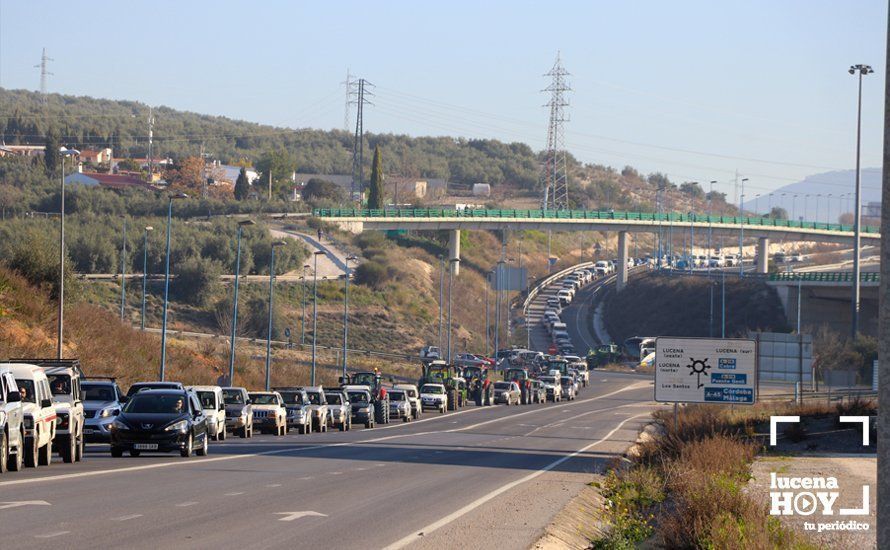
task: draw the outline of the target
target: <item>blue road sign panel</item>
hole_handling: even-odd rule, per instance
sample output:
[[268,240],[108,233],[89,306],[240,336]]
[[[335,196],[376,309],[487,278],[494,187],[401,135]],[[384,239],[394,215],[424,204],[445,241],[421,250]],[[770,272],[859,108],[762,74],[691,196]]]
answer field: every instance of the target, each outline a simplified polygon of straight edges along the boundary
[[754,403],[754,391],[750,388],[705,387],[704,398],[706,402],[725,403]]
[[734,385],[732,384],[747,385],[747,374],[741,373],[711,373],[711,383],[713,384]]

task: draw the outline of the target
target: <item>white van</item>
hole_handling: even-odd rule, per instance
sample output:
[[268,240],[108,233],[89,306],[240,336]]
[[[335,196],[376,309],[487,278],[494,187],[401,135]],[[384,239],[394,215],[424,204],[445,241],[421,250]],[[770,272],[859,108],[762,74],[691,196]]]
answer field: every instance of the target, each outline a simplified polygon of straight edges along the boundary
[[195,393],[207,418],[209,426],[208,431],[212,440],[216,440],[221,441],[226,439],[225,419],[225,404],[221,387],[217,386],[190,386],[185,388]]
[[35,365],[25,364],[7,363],[0,366],[12,372],[21,395],[23,408],[25,433],[25,465],[29,467],[36,467],[40,465],[50,465],[52,448],[56,433],[56,410],[54,406],[47,376],[43,368]]
[[558,291],[557,296],[561,303],[566,305],[570,303],[573,299],[573,295],[568,289],[565,289]]

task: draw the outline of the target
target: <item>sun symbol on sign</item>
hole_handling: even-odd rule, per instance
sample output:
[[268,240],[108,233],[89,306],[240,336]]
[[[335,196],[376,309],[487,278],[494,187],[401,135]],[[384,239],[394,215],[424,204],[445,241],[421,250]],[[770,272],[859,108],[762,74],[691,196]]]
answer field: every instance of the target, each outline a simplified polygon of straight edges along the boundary
[[701,374],[706,374],[707,370],[711,368],[711,366],[707,364],[708,358],[706,358],[703,360],[697,360],[690,357],[691,363],[686,367],[691,369],[690,375],[696,374],[697,378],[697,387],[699,388],[704,387],[700,380]]

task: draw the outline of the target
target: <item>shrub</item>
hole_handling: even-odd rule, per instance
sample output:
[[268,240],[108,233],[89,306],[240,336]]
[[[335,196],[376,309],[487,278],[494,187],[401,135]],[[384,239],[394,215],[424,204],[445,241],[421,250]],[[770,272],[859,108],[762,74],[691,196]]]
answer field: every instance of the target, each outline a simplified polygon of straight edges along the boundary
[[385,265],[376,261],[367,261],[356,268],[354,277],[357,284],[369,286],[379,290],[388,279],[388,271]]
[[190,257],[181,263],[177,270],[177,276],[172,285],[173,294],[179,299],[191,304],[200,306],[206,304],[219,288],[222,269],[218,262],[198,257]]

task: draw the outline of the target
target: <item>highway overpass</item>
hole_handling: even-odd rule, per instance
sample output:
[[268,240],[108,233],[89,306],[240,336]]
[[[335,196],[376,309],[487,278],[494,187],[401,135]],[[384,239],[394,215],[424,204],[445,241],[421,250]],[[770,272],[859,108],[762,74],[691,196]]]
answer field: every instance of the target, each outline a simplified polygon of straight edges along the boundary
[[[756,272],[767,273],[768,249],[770,240],[836,243],[852,245],[854,236],[853,226],[847,225],[757,217],[714,216],[694,214],[576,210],[553,211],[505,209],[463,209],[425,208],[421,209],[315,209],[312,216],[335,223],[345,230],[357,233],[369,230],[450,230],[449,256],[456,274],[459,270],[461,230],[533,230],[617,232],[619,260],[626,260],[628,252],[627,233],[656,233],[661,231],[698,232],[716,237],[753,238],[758,239],[758,258]],[[880,240],[879,228],[862,227],[862,244],[877,244]],[[627,281],[626,261],[619,261],[618,290],[622,289]]]

